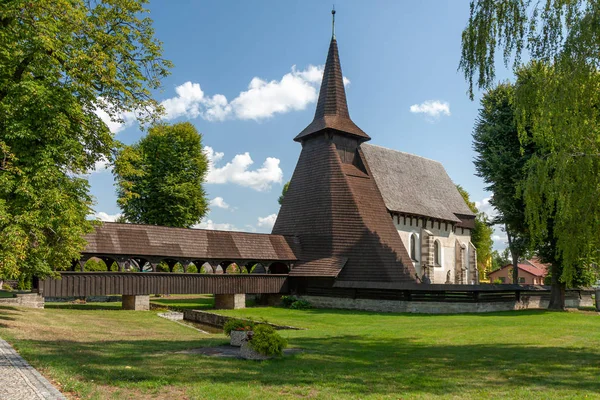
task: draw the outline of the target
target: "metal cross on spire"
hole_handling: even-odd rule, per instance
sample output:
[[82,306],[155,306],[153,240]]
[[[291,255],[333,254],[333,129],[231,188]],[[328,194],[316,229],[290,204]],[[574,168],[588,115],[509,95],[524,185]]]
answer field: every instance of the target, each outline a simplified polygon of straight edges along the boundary
[[331,13],[332,15],[332,38],[335,39],[335,16],[336,12],[335,9],[335,5],[333,5]]

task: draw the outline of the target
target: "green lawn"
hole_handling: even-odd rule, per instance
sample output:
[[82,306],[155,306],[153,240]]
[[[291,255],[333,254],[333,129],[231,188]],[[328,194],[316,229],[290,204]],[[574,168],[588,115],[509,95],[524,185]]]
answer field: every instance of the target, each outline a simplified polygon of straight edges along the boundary
[[114,399],[152,398],[157,399],[247,399],[313,398],[326,399],[473,398],[523,399],[600,398],[600,318],[598,313],[525,311],[489,314],[437,316],[315,310],[300,311],[272,308],[220,311],[224,314],[267,319],[271,322],[308,328],[300,331],[280,331],[289,341],[291,346],[303,349],[303,353],[263,362],[216,358],[176,353],[182,350],[226,343],[224,335],[204,335],[192,329],[157,317],[155,312],[87,309],[52,308],[44,310],[31,310],[5,307],[0,308],[0,336],[8,340],[28,361],[75,398]]

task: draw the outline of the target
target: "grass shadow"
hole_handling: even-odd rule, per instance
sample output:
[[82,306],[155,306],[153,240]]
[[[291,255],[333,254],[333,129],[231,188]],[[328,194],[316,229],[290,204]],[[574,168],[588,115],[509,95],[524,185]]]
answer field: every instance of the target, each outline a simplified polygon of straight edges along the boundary
[[96,342],[52,341],[24,341],[19,347],[37,349],[27,357],[37,365],[59,365],[85,380],[118,387],[130,385],[152,386],[156,384],[193,386],[199,383],[228,384],[242,387],[255,385],[277,387],[318,387],[353,397],[369,393],[375,395],[391,395],[397,393],[461,396],[467,388],[474,389],[485,386],[492,393],[508,392],[533,385],[544,390],[570,390],[600,392],[600,350],[572,348],[546,348],[516,344],[502,345],[424,345],[409,338],[395,339],[373,339],[358,335],[343,335],[324,338],[300,337],[290,338],[290,345],[307,351],[295,355],[260,363],[234,359],[222,359],[196,355],[176,354],[180,350],[224,344],[226,340],[212,339],[192,341],[137,340],[133,341],[103,341],[101,349]]

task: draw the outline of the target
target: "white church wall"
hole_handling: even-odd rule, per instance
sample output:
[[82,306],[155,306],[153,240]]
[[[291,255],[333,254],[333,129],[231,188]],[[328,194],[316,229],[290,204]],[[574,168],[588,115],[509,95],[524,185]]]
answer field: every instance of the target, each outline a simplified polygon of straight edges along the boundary
[[[412,218],[394,215],[393,220],[394,224],[403,243],[410,255],[410,236],[414,234],[416,241],[417,262],[413,261],[415,269],[419,276],[423,276],[421,245],[422,230],[426,229],[433,234],[435,240],[439,242],[440,246],[440,255],[441,265],[433,268],[431,279],[433,283],[442,284],[446,282],[448,275],[447,275],[450,270],[450,282],[455,283],[455,241],[457,240],[466,247],[465,259],[469,260],[470,229],[466,229],[458,228],[453,232],[451,223],[447,223],[434,221],[428,221],[425,228],[423,226],[423,219]],[[470,278],[464,282],[472,283]],[[471,276],[468,272],[467,278]]]

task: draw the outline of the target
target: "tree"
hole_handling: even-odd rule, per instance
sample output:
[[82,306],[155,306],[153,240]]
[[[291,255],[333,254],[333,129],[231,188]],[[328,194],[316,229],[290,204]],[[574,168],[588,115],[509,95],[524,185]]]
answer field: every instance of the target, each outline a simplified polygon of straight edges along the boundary
[[208,168],[208,160],[202,149],[201,136],[190,122],[172,124],[159,124],[150,128],[147,136],[134,145],[124,147],[116,156],[114,172],[117,185],[118,203],[126,220],[135,223],[180,227],[188,227],[199,222],[208,210],[208,202],[202,185]]
[[93,200],[89,194],[87,180],[82,174],[90,170],[98,160],[110,159],[114,141],[108,128],[97,114],[102,112],[115,120],[124,112],[135,112],[144,121],[156,115],[158,109],[150,91],[159,88],[160,78],[167,75],[170,63],[162,58],[161,44],[154,38],[150,18],[140,18],[145,11],[143,0],[114,0],[106,3],[92,0],[16,0],[0,2],[0,275],[10,279],[21,275],[46,277],[55,270],[68,267],[73,259],[78,259],[85,244],[83,236],[93,228],[93,223],[87,220]]
[[497,214],[491,222],[502,226],[507,238],[513,264],[513,282],[518,282],[518,260],[523,256],[530,244],[528,227],[526,223],[525,206],[519,189],[526,178],[526,165],[532,153],[531,146],[523,153],[516,123],[513,104],[514,88],[510,83],[504,83],[487,92],[482,99],[478,118],[475,125],[473,135],[473,147],[477,155],[474,162],[478,176],[483,178],[487,189],[493,193],[489,203],[496,209]]
[[279,198],[278,197],[278,202],[280,206],[282,205],[284,198],[288,190],[290,182],[288,181],[283,185],[282,192]]
[[479,271],[479,277],[485,277],[491,261],[493,241],[492,236],[493,230],[489,223],[487,216],[483,212],[479,212],[474,202],[471,201],[468,192],[460,185],[456,185],[459,192],[472,212],[476,214],[475,225],[471,233],[471,241],[477,250],[477,267]]
[[[550,239],[555,243],[554,257],[559,260],[563,269],[560,278],[553,273],[553,287],[559,282],[574,285],[576,277],[593,276],[600,246],[600,164],[600,142],[597,138],[600,131],[600,94],[599,53],[597,49],[600,26],[598,22],[600,2],[588,0],[551,0],[535,3],[523,0],[473,0],[471,4],[471,16],[462,37],[462,55],[460,65],[469,83],[469,92],[472,99],[474,82],[481,88],[489,88],[495,79],[496,49],[501,49],[506,65],[511,62],[518,76],[514,99],[515,116],[522,146],[532,142],[540,152],[529,159],[523,189],[525,214],[531,237],[538,243]],[[531,63],[527,69],[522,69],[521,56],[526,51]]]
[[498,250],[493,250],[491,256],[492,256],[492,260],[491,264],[492,264],[490,272],[492,272],[499,269],[508,264],[512,262],[510,261],[509,257],[510,255],[508,249],[505,249],[501,254]]

